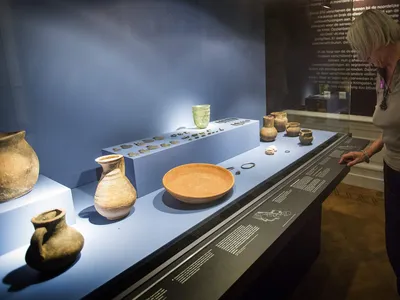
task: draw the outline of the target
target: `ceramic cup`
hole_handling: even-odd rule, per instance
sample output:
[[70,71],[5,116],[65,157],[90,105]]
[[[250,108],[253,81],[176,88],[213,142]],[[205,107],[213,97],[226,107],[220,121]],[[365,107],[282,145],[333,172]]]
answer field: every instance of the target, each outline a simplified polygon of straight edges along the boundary
[[310,145],[312,143],[313,139],[313,137],[312,130],[308,129],[301,129],[300,131],[299,138],[302,145]]
[[300,130],[300,123],[296,122],[288,122],[286,126],[286,135],[290,137],[295,137],[299,136]]
[[198,105],[192,106],[192,110],[195,111],[202,111],[207,110],[205,111],[210,111],[210,106],[209,104],[205,104],[203,105]]
[[192,107],[192,112],[195,125],[200,129],[203,129],[207,127],[210,121],[210,105],[197,105]]

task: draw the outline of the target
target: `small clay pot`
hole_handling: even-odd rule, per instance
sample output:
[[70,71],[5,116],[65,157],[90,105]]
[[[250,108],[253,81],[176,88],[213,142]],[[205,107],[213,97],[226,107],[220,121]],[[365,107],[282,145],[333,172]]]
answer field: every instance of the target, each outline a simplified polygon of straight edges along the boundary
[[296,122],[289,122],[286,126],[286,135],[290,137],[295,137],[299,136],[300,130],[300,123]]
[[266,142],[270,142],[274,141],[277,135],[277,131],[275,127],[274,126],[274,118],[272,115],[268,115],[263,117],[263,126],[260,132],[260,136],[261,140]]
[[288,122],[287,113],[285,112],[274,112],[270,114],[273,115],[275,119],[274,120],[274,125],[278,132],[283,132],[286,130],[286,126]]
[[62,209],[54,209],[40,214],[34,217],[31,221],[34,225],[35,231],[31,239],[30,245],[26,253],[25,258],[27,265],[38,271],[51,273],[61,271],[65,269],[75,262],[84,245],[84,238],[76,229],[67,225],[65,218],[66,212]]
[[310,145],[312,143],[313,139],[312,130],[306,129],[302,129],[300,132],[299,138],[302,145]]

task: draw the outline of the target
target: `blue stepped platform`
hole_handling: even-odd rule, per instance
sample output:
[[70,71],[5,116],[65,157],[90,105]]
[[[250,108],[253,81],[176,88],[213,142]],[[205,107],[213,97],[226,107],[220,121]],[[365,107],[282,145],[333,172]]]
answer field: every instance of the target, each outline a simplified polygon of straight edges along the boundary
[[[119,154],[124,155],[126,166],[126,175],[135,187],[139,197],[146,195],[162,187],[162,179],[166,172],[175,167],[183,164],[192,163],[207,163],[216,164],[258,147],[260,144],[259,134],[260,130],[259,121],[234,118],[230,118],[211,122],[206,129],[186,128],[174,132],[164,133],[157,137],[145,138],[141,140],[133,141],[113,146],[103,149],[102,153],[105,155],[110,154]],[[149,150],[153,146],[157,149]],[[142,150],[143,153],[138,152]]]

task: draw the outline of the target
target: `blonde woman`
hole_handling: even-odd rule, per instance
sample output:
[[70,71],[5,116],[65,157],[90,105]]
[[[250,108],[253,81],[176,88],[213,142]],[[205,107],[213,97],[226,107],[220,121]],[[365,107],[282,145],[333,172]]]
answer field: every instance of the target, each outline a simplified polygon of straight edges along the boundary
[[377,68],[377,103],[373,117],[373,124],[382,130],[382,135],[368,147],[360,152],[351,152],[342,156],[340,163],[346,163],[350,167],[362,162],[369,162],[370,157],[383,149],[384,153],[384,184],[386,224],[386,247],[388,256],[397,278],[397,288],[400,295],[400,114],[400,25],[388,15],[378,10],[367,10],[356,19],[348,31],[347,39],[351,47],[358,52],[360,59],[368,62]]

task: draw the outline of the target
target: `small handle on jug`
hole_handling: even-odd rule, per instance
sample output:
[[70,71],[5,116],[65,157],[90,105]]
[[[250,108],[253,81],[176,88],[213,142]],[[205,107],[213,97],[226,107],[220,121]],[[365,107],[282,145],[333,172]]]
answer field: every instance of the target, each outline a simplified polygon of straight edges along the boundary
[[47,233],[47,229],[44,227],[40,227],[36,229],[31,239],[31,245],[36,246],[39,251],[40,254],[43,258],[44,251],[43,246],[43,242],[45,234]]

